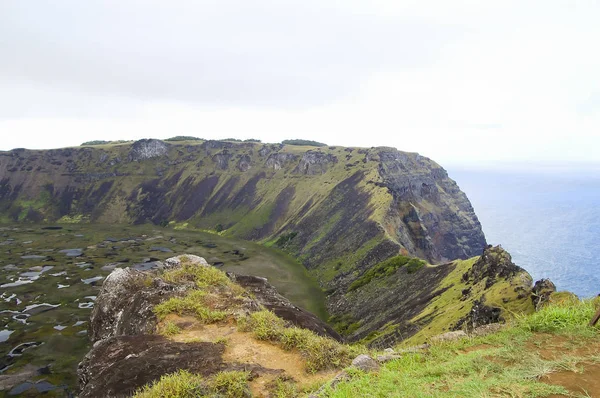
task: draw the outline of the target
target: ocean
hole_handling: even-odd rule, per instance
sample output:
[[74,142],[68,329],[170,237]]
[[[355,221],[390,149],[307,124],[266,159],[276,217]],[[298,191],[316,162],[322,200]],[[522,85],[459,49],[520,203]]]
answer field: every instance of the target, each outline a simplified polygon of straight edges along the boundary
[[570,291],[582,298],[600,295],[600,175],[596,173],[568,172],[504,171],[477,171],[461,169],[450,170],[449,174],[468,196],[480,221],[488,243],[494,245],[501,244],[512,256],[514,262],[528,271],[534,279],[549,278],[556,284],[558,290]]

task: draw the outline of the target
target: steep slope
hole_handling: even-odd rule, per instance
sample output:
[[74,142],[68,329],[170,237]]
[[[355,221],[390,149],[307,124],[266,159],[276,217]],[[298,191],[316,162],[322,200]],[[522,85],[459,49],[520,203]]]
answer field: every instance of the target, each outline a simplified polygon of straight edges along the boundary
[[[478,220],[467,198],[441,167],[431,160],[414,153],[405,153],[392,148],[299,147],[270,144],[212,141],[169,143],[157,140],[142,140],[133,143],[41,151],[19,149],[0,153],[0,222],[43,222],[140,223],[170,224],[220,231],[224,234],[277,246],[299,258],[328,293],[328,308],[338,321],[365,315],[372,306],[359,304],[352,296],[383,288],[379,281],[349,292],[350,286],[383,261],[399,254],[421,258],[433,265],[480,255],[485,247],[485,240]],[[441,283],[456,265],[445,265],[437,268],[427,267],[421,272],[431,274],[431,284],[422,286],[422,290],[431,293],[434,286]],[[364,322],[359,334],[345,329],[351,338],[360,338],[385,326],[381,319]],[[401,276],[410,288],[410,277]],[[433,297],[420,299],[429,303]],[[393,276],[405,272],[400,268]],[[338,325],[344,329],[345,320]]]

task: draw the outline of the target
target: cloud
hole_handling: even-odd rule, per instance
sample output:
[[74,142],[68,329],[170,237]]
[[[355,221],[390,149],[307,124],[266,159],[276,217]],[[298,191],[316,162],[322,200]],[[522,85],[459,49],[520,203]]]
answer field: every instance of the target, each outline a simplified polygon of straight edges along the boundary
[[2,149],[25,146],[52,147],[75,145],[89,139],[160,138],[183,134],[211,138],[256,138],[272,142],[299,137],[341,145],[371,146],[386,145],[419,152],[445,164],[497,162],[599,162],[600,130],[600,53],[594,50],[600,38],[600,5],[589,2],[536,1],[527,2],[435,1],[270,1],[134,1],[64,0],[32,7],[21,1],[10,0],[0,3],[0,128]]

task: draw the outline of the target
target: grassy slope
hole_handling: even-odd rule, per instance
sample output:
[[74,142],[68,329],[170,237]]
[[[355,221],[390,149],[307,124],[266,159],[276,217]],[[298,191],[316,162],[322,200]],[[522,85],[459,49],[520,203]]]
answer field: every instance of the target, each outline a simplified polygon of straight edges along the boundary
[[[361,396],[371,397],[545,397],[554,394],[577,397],[596,396],[598,391],[587,390],[591,385],[588,380],[598,380],[597,368],[594,364],[600,363],[600,329],[586,326],[598,303],[573,301],[551,305],[532,315],[517,318],[505,330],[488,336],[471,338],[458,341],[433,343],[428,351],[403,355],[400,359],[385,364],[377,374],[367,374],[355,371],[352,379],[327,390],[323,397],[340,398]],[[576,381],[578,388],[567,390],[561,384],[570,386],[569,379]],[[556,372],[561,372],[560,382],[554,382],[552,376]]]

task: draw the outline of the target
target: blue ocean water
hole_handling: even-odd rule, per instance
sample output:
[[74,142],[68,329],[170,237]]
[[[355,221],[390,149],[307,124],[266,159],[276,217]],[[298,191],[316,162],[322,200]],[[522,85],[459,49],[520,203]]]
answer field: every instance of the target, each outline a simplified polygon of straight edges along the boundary
[[534,279],[549,278],[557,285],[558,290],[570,291],[583,298],[600,294],[600,176],[596,173],[566,172],[557,173],[539,172],[449,170],[449,174],[468,196],[482,225],[488,244],[500,244],[511,253],[514,262],[528,271]]

